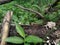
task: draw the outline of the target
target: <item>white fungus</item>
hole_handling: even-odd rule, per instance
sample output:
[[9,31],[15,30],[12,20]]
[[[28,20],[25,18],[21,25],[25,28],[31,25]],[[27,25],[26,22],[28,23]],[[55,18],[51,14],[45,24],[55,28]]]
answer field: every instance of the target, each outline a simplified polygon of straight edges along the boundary
[[51,21],[52,22],[47,22],[46,26],[45,24],[46,29],[50,28],[51,29],[56,29],[56,23]]

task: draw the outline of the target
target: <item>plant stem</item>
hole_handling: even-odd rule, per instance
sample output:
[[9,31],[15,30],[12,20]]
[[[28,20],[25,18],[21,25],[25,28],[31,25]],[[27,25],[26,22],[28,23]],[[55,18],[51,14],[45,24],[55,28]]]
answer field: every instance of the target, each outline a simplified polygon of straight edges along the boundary
[[24,45],[25,45],[25,37],[24,39]]
[[36,45],[36,43],[33,44]]

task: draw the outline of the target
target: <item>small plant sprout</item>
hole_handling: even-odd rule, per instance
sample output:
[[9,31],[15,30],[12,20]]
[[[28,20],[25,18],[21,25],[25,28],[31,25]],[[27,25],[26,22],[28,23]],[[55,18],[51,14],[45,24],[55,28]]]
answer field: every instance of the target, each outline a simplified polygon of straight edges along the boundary
[[[21,37],[14,36],[14,37],[9,37],[6,39],[6,42],[15,43],[15,44],[22,44],[23,43],[24,45],[30,45],[30,43],[34,43],[34,45],[36,45],[38,43],[46,42],[42,39],[41,38],[33,35],[28,35],[26,36],[25,32],[24,32],[24,29],[19,25],[17,23],[15,23],[16,24],[16,30],[19,34]],[[22,37],[22,38],[21,38]]]

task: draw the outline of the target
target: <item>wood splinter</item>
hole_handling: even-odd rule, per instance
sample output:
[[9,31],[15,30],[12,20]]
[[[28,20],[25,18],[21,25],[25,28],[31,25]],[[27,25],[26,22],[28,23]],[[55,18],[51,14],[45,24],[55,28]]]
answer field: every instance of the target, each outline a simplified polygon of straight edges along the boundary
[[1,33],[2,34],[1,37],[1,44],[0,45],[6,45],[5,39],[8,37],[9,28],[9,24],[12,16],[13,14],[13,12],[12,11],[8,11],[6,15],[3,20]]

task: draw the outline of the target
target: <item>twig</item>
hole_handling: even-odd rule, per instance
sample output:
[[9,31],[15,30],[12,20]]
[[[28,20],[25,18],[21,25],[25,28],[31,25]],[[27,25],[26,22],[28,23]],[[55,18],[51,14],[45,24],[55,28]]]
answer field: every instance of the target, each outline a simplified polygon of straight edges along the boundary
[[13,12],[12,11],[8,11],[6,15],[3,20],[1,33],[2,33],[1,41],[1,45],[6,45],[5,39],[7,38],[9,30],[9,25]]
[[27,8],[24,7],[20,5],[16,4],[14,5],[24,10],[29,11],[30,11],[37,14],[40,18],[41,18],[45,17],[40,13],[34,10]]

